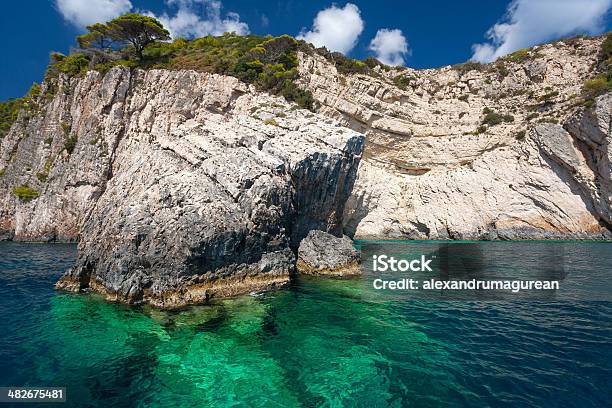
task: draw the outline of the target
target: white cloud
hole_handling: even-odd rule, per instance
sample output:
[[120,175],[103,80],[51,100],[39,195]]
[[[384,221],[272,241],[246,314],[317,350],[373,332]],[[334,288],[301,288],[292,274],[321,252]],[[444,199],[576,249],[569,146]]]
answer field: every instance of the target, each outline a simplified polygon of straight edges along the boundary
[[[171,16],[166,12],[158,16],[149,11],[138,11],[144,14],[158,18],[171,33],[173,37],[179,36],[192,37],[210,35],[220,35],[226,32],[235,32],[240,35],[249,34],[249,28],[247,23],[240,21],[240,17],[237,13],[229,12],[222,16],[222,3],[217,0],[166,0],[166,6],[176,8],[176,13]],[[56,4],[59,11],[66,20],[80,28],[99,22],[105,22],[132,10],[133,6],[130,0],[56,0]]]
[[348,53],[356,44],[358,38],[364,27],[364,23],[361,17],[359,8],[355,4],[347,3],[342,9],[335,5],[323,10],[319,11],[313,22],[313,26],[310,31],[302,30],[297,38],[311,43],[317,47],[325,46],[332,51],[338,51],[344,53]]
[[565,36],[580,33],[596,34],[604,30],[603,19],[612,5],[612,0],[513,0],[508,7],[506,16],[487,31],[486,36],[490,42],[472,45],[473,53],[472,60],[483,62],[491,62],[499,57],[513,52],[521,48],[528,47]]
[[380,29],[370,43],[369,49],[375,52],[378,60],[385,64],[395,66],[404,65],[405,62],[404,57],[409,54],[408,43],[401,30],[397,29]]
[[173,38],[181,36],[189,38],[206,36],[207,35],[221,35],[226,32],[234,32],[240,35],[244,35],[249,33],[249,28],[247,23],[240,21],[239,13],[229,12],[223,18],[221,13],[222,3],[216,0],[166,0],[167,6],[173,6],[177,8],[176,15],[170,16],[165,11],[162,15],[157,16],[149,12],[147,14],[156,17],[170,32]]
[[56,4],[59,11],[65,20],[80,28],[99,22],[105,22],[127,12],[132,9],[132,3],[128,0],[56,0]]

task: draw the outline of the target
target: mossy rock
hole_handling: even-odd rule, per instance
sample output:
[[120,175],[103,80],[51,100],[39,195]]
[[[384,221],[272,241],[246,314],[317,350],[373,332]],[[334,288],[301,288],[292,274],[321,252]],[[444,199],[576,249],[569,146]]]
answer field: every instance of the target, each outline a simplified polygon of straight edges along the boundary
[[30,187],[26,184],[13,188],[13,194],[18,197],[21,201],[25,202],[29,202],[37,198],[39,195],[38,191]]

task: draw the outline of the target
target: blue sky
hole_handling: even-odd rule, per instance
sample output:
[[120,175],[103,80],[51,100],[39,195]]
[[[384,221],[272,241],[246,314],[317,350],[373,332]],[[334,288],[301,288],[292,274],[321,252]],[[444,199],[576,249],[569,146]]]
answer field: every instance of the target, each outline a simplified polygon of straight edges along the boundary
[[146,12],[159,17],[177,35],[217,34],[227,29],[258,34],[286,34],[297,35],[360,59],[373,54],[388,63],[405,65],[416,68],[428,68],[463,62],[471,58],[487,62],[512,50],[576,33],[594,34],[612,29],[611,0],[467,0],[393,1],[389,0],[338,2],[316,0],[306,1],[284,0],[259,2],[242,0],[163,0],[151,1],[129,0],[24,0],[19,2],[5,2],[0,17],[0,30],[5,41],[0,68],[0,100],[23,95],[32,83],[41,81],[51,51],[67,52],[75,44],[74,37],[83,31],[83,25],[128,11]]

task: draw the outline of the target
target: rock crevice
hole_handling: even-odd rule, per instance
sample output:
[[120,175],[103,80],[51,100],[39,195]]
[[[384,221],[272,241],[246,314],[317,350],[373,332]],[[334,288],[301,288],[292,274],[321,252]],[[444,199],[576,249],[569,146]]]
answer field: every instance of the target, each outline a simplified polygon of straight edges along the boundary
[[[114,68],[104,76],[91,72],[80,80],[70,79],[74,94],[72,98],[56,95],[57,109],[29,122],[46,119],[56,111],[71,111],[72,120],[64,135],[54,134],[52,145],[60,143],[59,137],[77,140],[70,154],[56,146],[57,158],[47,183],[32,183],[41,189],[40,196],[28,204],[5,192],[4,223],[15,231],[16,239],[48,239],[37,221],[52,211],[65,218],[65,204],[77,205],[68,236],[79,239],[79,253],[75,266],[62,277],[56,287],[71,290],[94,290],[105,294],[107,298],[132,303],[147,302],[164,308],[205,301],[212,297],[232,295],[286,283],[295,265],[294,251],[311,229],[341,233],[344,204],[354,183],[365,137],[332,120],[297,108],[278,98],[256,92],[234,78],[188,71],[145,71]],[[16,130],[8,136],[39,147],[49,135],[45,130],[22,133]],[[79,201],[65,195],[71,190],[87,190]],[[17,158],[8,167],[30,160],[19,148]],[[56,229],[60,220],[45,218],[46,222]],[[59,174],[73,169],[76,174]]]

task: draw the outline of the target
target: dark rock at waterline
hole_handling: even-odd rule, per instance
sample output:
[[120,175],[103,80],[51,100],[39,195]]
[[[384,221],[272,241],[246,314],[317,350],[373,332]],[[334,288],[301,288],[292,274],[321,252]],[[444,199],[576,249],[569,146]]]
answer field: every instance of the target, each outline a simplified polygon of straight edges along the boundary
[[324,231],[316,230],[312,230],[301,242],[298,251],[297,269],[299,273],[319,275],[334,275],[339,276],[356,275],[361,273],[359,252],[354,248],[352,240],[348,236],[337,237]]

